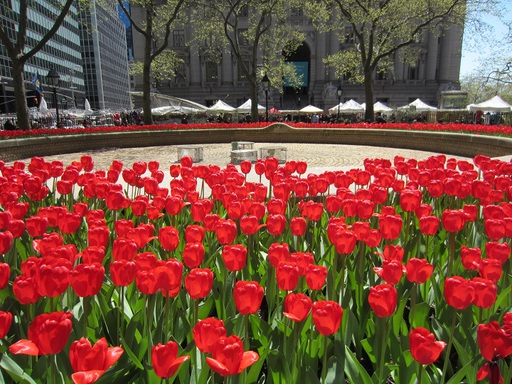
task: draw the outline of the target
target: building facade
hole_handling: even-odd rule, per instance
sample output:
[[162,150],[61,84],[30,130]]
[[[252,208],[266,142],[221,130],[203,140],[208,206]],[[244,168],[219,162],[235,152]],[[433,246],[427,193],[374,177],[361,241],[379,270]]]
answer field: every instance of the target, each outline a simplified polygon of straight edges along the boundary
[[[420,44],[423,53],[414,66],[405,63],[399,55],[395,55],[394,70],[387,74],[374,73],[374,101],[380,101],[394,107],[405,105],[418,98],[431,105],[438,106],[441,92],[460,89],[459,79],[461,58],[463,27],[452,26],[440,36],[425,34]],[[336,77],[333,71],[328,70],[323,62],[326,57],[343,49],[354,41],[340,42],[334,32],[323,33],[315,29],[310,19],[297,10],[289,15],[289,22],[304,31],[306,36],[302,45],[288,60],[301,65],[306,81],[303,87],[299,89],[285,87],[281,90],[273,89],[269,91],[269,108],[288,109],[298,109],[311,104],[326,110],[338,104],[337,88],[341,85],[343,91],[341,102],[353,99],[361,103],[365,102],[364,88],[362,84],[352,84]],[[212,62],[195,47],[187,45],[194,33],[194,25],[186,25],[172,31],[169,42],[169,48],[175,50],[184,61],[174,78],[157,82],[153,86],[160,93],[191,100],[208,106],[220,99],[236,108],[249,98],[249,87],[238,68],[236,62],[230,54],[224,54],[220,63]],[[134,60],[142,60],[144,44],[140,34],[134,32],[133,36]],[[132,15],[134,19],[143,20],[144,10],[132,6]],[[133,83],[134,91],[140,91],[142,87],[140,76],[135,76]],[[260,89],[259,100],[264,102],[266,96]],[[135,107],[140,107],[140,100],[135,100]]]

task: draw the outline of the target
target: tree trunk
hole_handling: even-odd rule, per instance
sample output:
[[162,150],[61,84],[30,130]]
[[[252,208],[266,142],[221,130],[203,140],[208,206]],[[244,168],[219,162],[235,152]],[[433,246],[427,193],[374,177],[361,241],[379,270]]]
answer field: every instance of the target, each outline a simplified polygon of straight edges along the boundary
[[13,60],[11,73],[13,80],[13,84],[15,96],[15,100],[17,121],[17,126],[21,129],[26,130],[31,129],[31,127],[25,87],[23,74],[24,70],[24,64],[18,61]]
[[258,122],[259,120],[258,102],[257,85],[250,81],[249,86],[249,91],[251,102],[251,121],[254,122]]
[[365,115],[365,121],[369,122],[373,122],[375,120],[373,103],[374,105],[373,96],[373,83],[372,78],[373,70],[370,68],[364,68],[364,77],[365,99],[366,106]]

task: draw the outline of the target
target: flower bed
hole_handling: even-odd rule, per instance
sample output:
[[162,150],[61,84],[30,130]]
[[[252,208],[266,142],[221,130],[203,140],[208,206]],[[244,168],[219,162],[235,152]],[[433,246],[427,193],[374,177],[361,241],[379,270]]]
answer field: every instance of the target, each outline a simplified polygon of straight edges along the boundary
[[[0,131],[0,139],[6,139],[26,137],[86,133],[113,132],[159,130],[189,130],[212,129],[230,129],[253,128],[264,128],[270,123],[260,122],[258,123],[245,123],[241,124],[237,123],[179,124],[165,124],[122,126],[104,126],[98,127],[76,128],[42,129],[30,130]],[[401,123],[386,123],[382,124],[370,123],[338,124],[326,124],[286,123],[286,125],[296,128],[336,128],[381,129],[389,129],[444,132],[457,132],[469,134],[479,134],[508,136],[512,135],[512,127],[499,125],[480,125],[451,123],[447,124]]]
[[[95,170],[92,156],[85,155],[69,165],[35,156],[29,163],[1,164],[0,218],[1,372],[5,381],[37,383],[156,383],[161,379],[183,383],[341,383],[346,381],[361,383],[461,383],[485,379],[491,383],[510,382],[512,343],[510,240],[512,236],[512,164],[478,155],[472,162],[449,159],[442,155],[424,159],[366,159],[363,169],[307,174],[307,163],[291,160],[280,166],[275,158],[235,166],[193,165],[188,157],[164,170],[157,162],[126,164],[114,161],[108,170]],[[259,174],[259,182],[247,182],[249,173]],[[167,173],[171,179],[170,185],[161,184]]]

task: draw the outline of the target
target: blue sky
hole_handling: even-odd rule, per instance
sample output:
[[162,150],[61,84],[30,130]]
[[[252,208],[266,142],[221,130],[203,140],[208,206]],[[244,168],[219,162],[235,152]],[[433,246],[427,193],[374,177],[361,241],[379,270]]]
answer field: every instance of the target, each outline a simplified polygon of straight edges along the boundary
[[[478,68],[480,60],[485,59],[490,59],[489,54],[492,47],[483,47],[478,51],[470,50],[469,47],[472,37],[469,33],[465,33],[463,41],[461,69],[460,76],[462,77],[470,74]],[[488,22],[494,27],[496,35],[499,37],[504,37],[507,31],[505,26],[499,21],[491,18]],[[501,2],[504,10],[506,10],[505,17],[512,20],[512,12],[510,2],[510,0],[502,0]]]

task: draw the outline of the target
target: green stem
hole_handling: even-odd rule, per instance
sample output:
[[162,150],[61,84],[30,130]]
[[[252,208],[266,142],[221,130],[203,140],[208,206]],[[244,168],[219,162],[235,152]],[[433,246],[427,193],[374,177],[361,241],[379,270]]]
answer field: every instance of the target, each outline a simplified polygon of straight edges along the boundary
[[325,384],[326,382],[327,370],[327,345],[328,339],[326,336],[322,336],[324,339],[324,349],[323,358],[322,377],[322,384]]
[[412,288],[412,295],[410,305],[410,315],[409,319],[411,326],[414,326],[415,324],[414,319],[414,315],[415,307],[417,296],[417,292],[418,288],[416,284],[414,284]]
[[423,364],[419,364],[418,382],[418,384],[422,384],[422,377],[424,368]]
[[455,254],[455,239],[456,233],[454,232],[450,232],[449,235],[448,241],[449,249],[449,253],[447,277],[448,277],[452,276],[452,272]]
[[444,384],[450,358],[451,347],[452,347],[454,333],[457,316],[457,312],[454,310],[450,332],[448,344],[446,349],[446,353],[441,377],[442,377],[441,384]]
[[382,317],[384,318],[381,318],[382,327],[381,336],[381,349],[380,356],[379,369],[379,373],[378,377],[380,383],[385,383],[384,376],[385,357],[386,353],[387,339],[387,317]]

